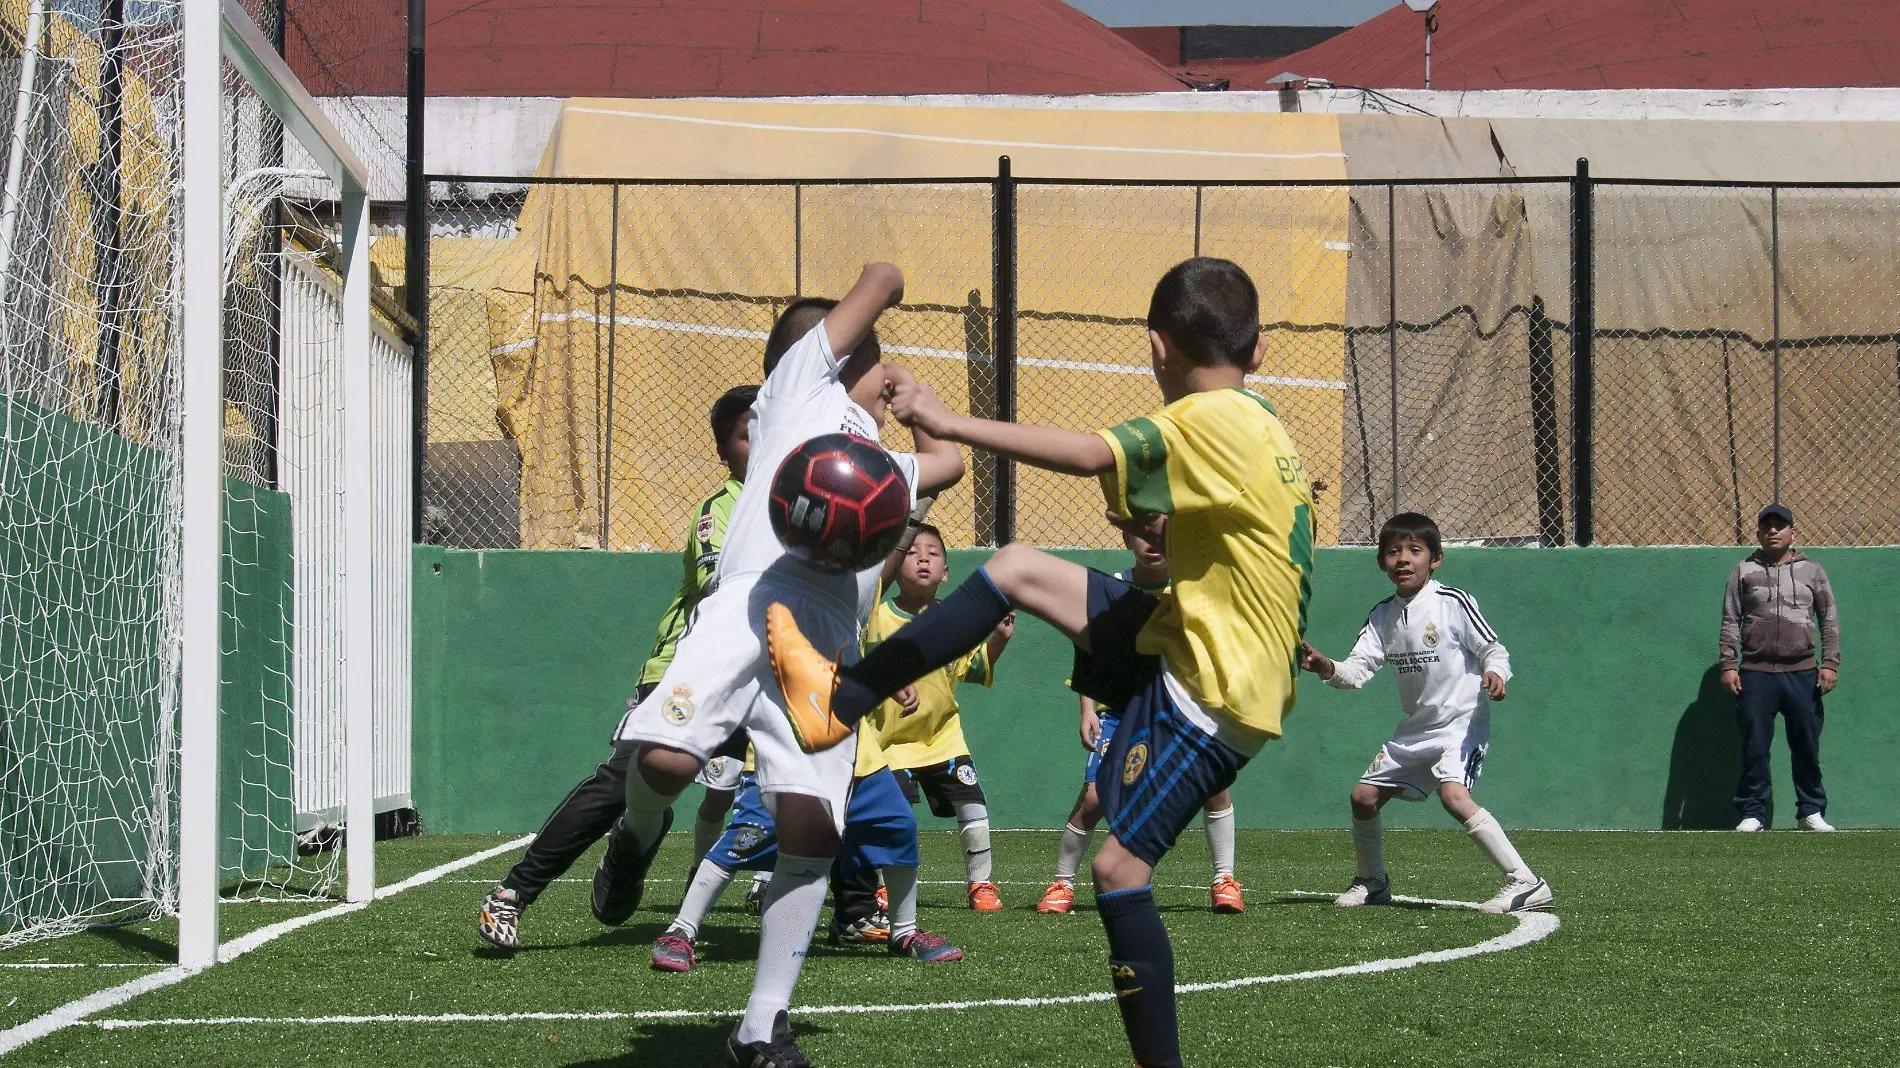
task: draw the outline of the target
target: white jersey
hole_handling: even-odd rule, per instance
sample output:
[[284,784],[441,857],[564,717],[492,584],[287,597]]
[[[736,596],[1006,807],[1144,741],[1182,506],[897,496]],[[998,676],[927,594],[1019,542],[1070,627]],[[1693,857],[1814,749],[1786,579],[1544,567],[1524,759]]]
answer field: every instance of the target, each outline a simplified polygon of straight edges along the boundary
[[[862,626],[875,602],[882,561],[855,575],[816,567],[787,554],[770,525],[768,507],[772,478],[787,455],[804,442],[822,435],[844,431],[877,442],[879,429],[871,414],[850,398],[838,375],[843,362],[834,355],[822,322],[787,350],[766,380],[750,410],[750,454],[745,485],[731,512],[715,579],[717,586],[747,586],[763,578],[786,582],[831,608],[854,616]],[[915,454],[892,452],[892,456],[915,501],[918,468]]]
[[1482,746],[1489,734],[1489,701],[1482,689],[1483,674],[1492,671],[1508,682],[1512,674],[1507,651],[1483,617],[1475,599],[1466,592],[1431,580],[1412,598],[1390,597],[1373,608],[1349,657],[1338,662],[1329,686],[1357,690],[1388,661],[1394,665],[1404,718],[1386,750],[1408,751],[1417,756],[1470,743]]

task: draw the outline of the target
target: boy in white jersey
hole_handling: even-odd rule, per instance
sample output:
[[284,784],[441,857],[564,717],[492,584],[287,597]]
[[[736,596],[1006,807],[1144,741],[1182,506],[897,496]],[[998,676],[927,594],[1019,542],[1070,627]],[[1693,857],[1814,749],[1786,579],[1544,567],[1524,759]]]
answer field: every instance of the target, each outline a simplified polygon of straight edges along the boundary
[[1381,808],[1394,797],[1421,803],[1435,791],[1446,809],[1506,876],[1505,886],[1479,910],[1499,915],[1548,907],[1555,898],[1550,888],[1526,866],[1495,819],[1470,798],[1489,742],[1489,701],[1503,701],[1511,672],[1508,654],[1469,593],[1438,583],[1432,575],[1443,562],[1441,533],[1432,519],[1416,512],[1393,516],[1380,531],[1378,562],[1398,591],[1374,607],[1349,657],[1337,664],[1302,641],[1301,665],[1336,688],[1358,689],[1388,660],[1397,672],[1401,703],[1407,716],[1350,793],[1357,876],[1334,903],[1345,908],[1391,901],[1382,848]]
[[[779,707],[782,697],[765,657],[765,606],[781,602],[829,649],[855,649],[860,629],[876,595],[880,566],[855,574],[818,568],[787,553],[771,528],[766,509],[773,475],[787,455],[810,438],[842,431],[876,441],[890,388],[910,379],[902,369],[884,366],[873,330],[878,315],[902,299],[903,275],[889,263],[872,263],[841,301],[799,300],[782,312],[767,339],[764,382],[751,410],[748,479],[732,511],[712,593],[703,600],[657,688],[622,719],[616,740],[639,745],[634,774],[627,776],[627,814],[614,835],[638,860],[621,879],[639,885],[671,821],[671,805],[734,729],[746,728],[756,755],[756,784],[777,825],[780,853],[761,924],[758,970],[745,1015],[727,1043],[730,1061],[760,1068],[806,1064],[793,1039],[786,1011],[826,894],[827,876],[838,847],[855,758],[854,743],[815,755],[804,753]],[[954,446],[918,432],[916,454],[891,454],[914,495],[944,488],[960,479],[964,466]]]

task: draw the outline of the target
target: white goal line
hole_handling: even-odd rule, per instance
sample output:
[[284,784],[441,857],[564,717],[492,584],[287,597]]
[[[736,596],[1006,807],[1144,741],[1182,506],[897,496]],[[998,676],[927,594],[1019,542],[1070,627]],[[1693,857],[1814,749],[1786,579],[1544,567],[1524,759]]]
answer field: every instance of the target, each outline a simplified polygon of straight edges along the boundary
[[[545,324],[580,322],[644,328],[668,332],[764,340],[768,332],[629,316],[608,316],[582,310],[543,313],[538,320]],[[1115,374],[1150,375],[1153,371],[1148,366],[1035,358],[1018,358],[1015,362],[1018,367],[1033,367]],[[1343,391],[1349,387],[1344,381],[1315,378],[1253,374],[1245,378],[1250,383]],[[970,355],[964,350],[896,345],[885,345],[884,352],[968,362]],[[527,349],[536,344],[538,336],[491,348],[491,358]]]

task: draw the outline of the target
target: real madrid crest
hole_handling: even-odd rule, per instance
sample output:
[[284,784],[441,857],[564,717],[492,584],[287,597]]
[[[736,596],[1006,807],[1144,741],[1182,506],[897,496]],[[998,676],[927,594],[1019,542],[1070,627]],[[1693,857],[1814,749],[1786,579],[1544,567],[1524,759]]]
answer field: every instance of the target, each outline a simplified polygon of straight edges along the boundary
[[1133,784],[1145,769],[1149,756],[1149,750],[1146,742],[1134,744],[1129,751],[1126,757],[1122,777],[1124,784]]
[[1428,622],[1423,633],[1423,639],[1427,646],[1435,647],[1439,643],[1440,639],[1439,631],[1434,622]]
[[675,726],[682,726],[688,723],[694,714],[695,708],[692,698],[692,691],[689,686],[682,684],[674,687],[661,709],[663,718],[669,723]]

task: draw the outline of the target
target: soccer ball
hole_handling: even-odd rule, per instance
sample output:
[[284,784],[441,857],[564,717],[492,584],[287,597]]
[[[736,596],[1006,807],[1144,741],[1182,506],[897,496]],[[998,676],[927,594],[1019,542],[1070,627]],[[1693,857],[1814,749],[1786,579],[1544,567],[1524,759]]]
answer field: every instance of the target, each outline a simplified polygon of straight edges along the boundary
[[896,546],[910,511],[910,490],[893,459],[878,443],[844,432],[816,436],[794,449],[780,465],[770,486],[769,515],[773,530],[789,553],[826,569],[856,572],[877,564]]

